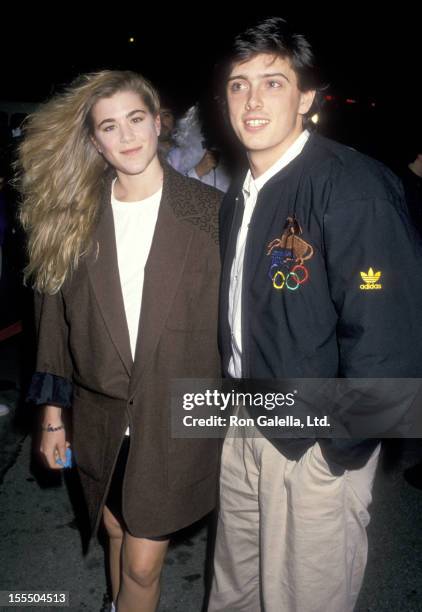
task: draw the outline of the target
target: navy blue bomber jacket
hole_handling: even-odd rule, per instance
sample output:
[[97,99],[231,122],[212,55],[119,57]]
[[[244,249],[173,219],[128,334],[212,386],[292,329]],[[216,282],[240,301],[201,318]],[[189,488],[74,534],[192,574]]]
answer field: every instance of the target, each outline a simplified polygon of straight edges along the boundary
[[[382,164],[347,147],[314,133],[310,137],[301,154],[266,183],[260,191],[249,228],[244,261],[242,304],[242,370],[244,378],[259,379],[314,378],[421,378],[422,360],[422,247],[410,223],[400,181]],[[220,212],[220,240],[223,265],[220,304],[220,345],[226,377],[231,351],[231,338],[228,317],[228,302],[231,267],[243,214],[242,177],[226,194]],[[372,440],[324,440],[322,446],[328,460],[346,467],[357,467],[363,464],[376,443]],[[305,260],[284,269],[281,261],[285,252],[279,242],[288,217],[294,217],[300,226]],[[298,458],[313,441],[309,439],[276,439],[270,441],[290,458]]]

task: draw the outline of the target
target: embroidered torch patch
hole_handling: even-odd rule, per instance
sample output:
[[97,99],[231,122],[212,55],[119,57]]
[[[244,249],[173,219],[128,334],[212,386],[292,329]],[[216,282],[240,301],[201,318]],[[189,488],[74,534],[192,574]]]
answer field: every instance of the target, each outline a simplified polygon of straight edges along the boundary
[[281,290],[285,288],[291,291],[295,291],[309,280],[309,272],[304,262],[312,258],[314,251],[313,247],[302,238],[301,239],[302,230],[296,218],[288,216],[283,231],[280,237],[271,241],[267,246],[267,256],[271,256],[271,261],[268,272],[268,275],[272,282],[273,287],[277,290]]

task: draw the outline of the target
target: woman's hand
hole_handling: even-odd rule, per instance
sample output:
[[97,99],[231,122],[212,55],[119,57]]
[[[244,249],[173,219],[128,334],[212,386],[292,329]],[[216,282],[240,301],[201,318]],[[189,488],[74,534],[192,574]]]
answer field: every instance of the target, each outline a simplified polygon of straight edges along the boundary
[[66,441],[66,432],[62,421],[61,414],[62,409],[59,407],[46,405],[44,409],[44,413],[42,421],[42,431],[40,449],[41,454],[49,469],[63,469],[63,465],[56,464],[56,459],[60,458],[63,464],[66,462],[66,448],[71,445]]

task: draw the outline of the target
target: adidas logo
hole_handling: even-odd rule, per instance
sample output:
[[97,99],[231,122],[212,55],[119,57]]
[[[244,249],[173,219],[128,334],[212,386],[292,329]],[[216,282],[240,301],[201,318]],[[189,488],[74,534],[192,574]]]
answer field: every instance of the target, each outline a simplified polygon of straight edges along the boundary
[[374,272],[372,267],[366,272],[360,272],[361,277],[365,284],[361,284],[360,287],[361,290],[377,290],[382,289],[382,285],[378,282],[381,276],[381,271]]

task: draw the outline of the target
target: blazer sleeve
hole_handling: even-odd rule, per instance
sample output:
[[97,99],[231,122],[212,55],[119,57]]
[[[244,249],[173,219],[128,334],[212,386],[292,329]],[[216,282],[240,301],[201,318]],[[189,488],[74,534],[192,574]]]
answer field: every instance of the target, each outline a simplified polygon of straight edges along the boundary
[[27,399],[38,405],[49,404],[67,408],[72,405],[72,382],[73,372],[72,361],[69,346],[69,328],[65,316],[63,293],[59,292],[53,295],[35,293],[35,320],[37,336],[37,348],[36,371],[32,378]]

